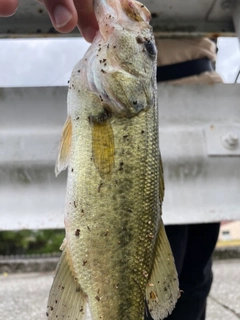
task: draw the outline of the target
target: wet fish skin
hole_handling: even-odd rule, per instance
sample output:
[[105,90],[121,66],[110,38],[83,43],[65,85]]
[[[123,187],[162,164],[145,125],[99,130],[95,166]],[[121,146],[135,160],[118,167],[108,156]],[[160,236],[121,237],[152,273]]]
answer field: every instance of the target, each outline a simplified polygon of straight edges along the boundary
[[90,48],[84,57],[74,68],[69,85],[68,102],[68,118],[64,127],[56,169],[57,174],[68,166],[68,176],[65,219],[66,237],[62,247],[63,253],[59,263],[49,297],[47,314],[49,319],[85,319],[87,302],[93,319],[135,320],[144,318],[144,305],[146,300],[153,319],[162,319],[173,310],[178,294],[178,283],[174,263],[161,218],[161,207],[164,192],[162,171],[159,151],[157,102],[156,97],[156,49],[151,27],[149,25],[150,14],[143,5],[135,1],[119,0],[96,0],[94,4],[100,30]]

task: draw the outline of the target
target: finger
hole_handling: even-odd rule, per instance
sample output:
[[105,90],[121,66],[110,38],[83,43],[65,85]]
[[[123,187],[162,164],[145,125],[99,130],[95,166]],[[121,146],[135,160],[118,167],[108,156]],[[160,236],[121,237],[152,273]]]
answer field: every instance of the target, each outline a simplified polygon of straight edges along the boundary
[[94,13],[93,6],[93,0],[74,0],[74,2],[78,15],[78,22],[77,24],[80,31],[83,36],[88,42],[92,42],[92,41],[95,36],[96,32],[98,29],[98,24]]
[[0,17],[5,17],[13,15],[16,11],[18,6],[18,1],[16,0],[0,0]]
[[74,5],[73,0],[43,0],[43,2],[48,12],[53,25],[55,29],[62,33],[66,33],[70,32],[76,27],[78,18],[77,13],[77,12]]

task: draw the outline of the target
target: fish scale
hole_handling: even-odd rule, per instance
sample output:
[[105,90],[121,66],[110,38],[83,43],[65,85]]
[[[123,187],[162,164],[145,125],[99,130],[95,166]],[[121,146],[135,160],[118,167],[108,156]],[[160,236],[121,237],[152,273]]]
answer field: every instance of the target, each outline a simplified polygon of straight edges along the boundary
[[89,304],[92,320],[102,319],[127,320],[144,320],[145,302],[154,320],[162,319],[172,312],[178,296],[178,282],[174,262],[161,218],[161,207],[163,199],[163,175],[159,150],[156,90],[156,48],[149,21],[150,15],[146,8],[137,1],[118,0],[95,0],[94,7],[100,29],[85,56],[74,68],[69,84],[68,99],[68,117],[63,131],[56,168],[57,174],[68,166],[68,174],[65,217],[66,237],[62,246],[63,253],[58,265],[49,297],[47,313],[49,319],[61,319],[82,320],[86,319],[86,305]]

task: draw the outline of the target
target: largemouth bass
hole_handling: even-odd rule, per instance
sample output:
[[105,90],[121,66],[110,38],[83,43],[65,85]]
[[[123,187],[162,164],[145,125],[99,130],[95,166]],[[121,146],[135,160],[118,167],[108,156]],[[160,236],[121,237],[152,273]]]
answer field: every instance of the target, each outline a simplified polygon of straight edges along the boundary
[[86,320],[86,307],[88,303],[93,320],[144,320],[144,308],[156,320],[165,318],[174,308],[178,295],[178,282],[174,262],[161,217],[161,208],[164,192],[163,175],[160,157],[158,135],[158,118],[156,88],[156,49],[152,29],[149,24],[150,14],[146,7],[137,1],[121,0],[94,0],[95,13],[99,24],[99,30],[92,44],[82,60],[75,66],[69,83],[68,100],[68,117],[64,127],[56,168],[57,174],[68,166],[68,175],[65,219],[66,237],[62,246],[62,255],[56,271],[48,302],[47,315],[49,319]]

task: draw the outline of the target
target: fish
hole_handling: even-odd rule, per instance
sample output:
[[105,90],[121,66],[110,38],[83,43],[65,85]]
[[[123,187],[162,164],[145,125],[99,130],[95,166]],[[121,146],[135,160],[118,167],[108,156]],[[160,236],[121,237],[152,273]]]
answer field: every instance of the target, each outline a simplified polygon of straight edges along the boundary
[[141,320],[150,315],[155,320],[164,319],[173,310],[179,295],[178,279],[173,256],[165,231],[162,219],[162,205],[164,194],[164,184],[161,158],[159,149],[156,69],[156,61],[157,51],[152,29],[149,23],[151,14],[144,5],[134,0],[94,0],[94,10],[99,26],[99,30],[85,55],[74,67],[69,84],[67,103],[67,119],[63,129],[55,171],[57,175],[68,167],[65,216],[65,238],[61,247],[62,253],[56,269],[47,305],[47,319],[56,319],[85,320],[89,308],[93,320]]

